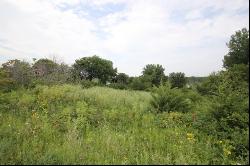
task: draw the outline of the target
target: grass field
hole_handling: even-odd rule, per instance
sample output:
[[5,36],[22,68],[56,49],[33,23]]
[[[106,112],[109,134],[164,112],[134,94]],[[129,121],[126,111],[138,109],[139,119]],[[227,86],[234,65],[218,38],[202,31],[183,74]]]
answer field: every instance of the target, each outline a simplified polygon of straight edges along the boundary
[[194,127],[198,122],[200,117],[196,117],[198,120],[194,121],[193,116],[195,112],[204,111],[208,108],[209,103],[202,100],[194,104],[193,111],[186,113],[180,113],[174,112],[157,114],[151,109],[150,104],[151,97],[150,93],[146,92],[123,90],[116,90],[109,88],[99,87],[95,87],[88,89],[83,89],[79,86],[73,85],[59,85],[55,86],[39,86],[30,90],[19,90],[6,93],[0,95],[0,164],[234,164],[238,163],[243,164],[247,161],[233,160],[230,155],[231,154],[230,147],[226,140],[219,140],[215,136],[206,134],[202,132]]

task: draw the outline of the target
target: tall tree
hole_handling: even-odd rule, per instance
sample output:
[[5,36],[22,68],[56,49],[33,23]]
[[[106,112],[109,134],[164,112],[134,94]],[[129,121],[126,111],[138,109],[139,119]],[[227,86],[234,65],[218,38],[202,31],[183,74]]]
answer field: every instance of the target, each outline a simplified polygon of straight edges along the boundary
[[99,79],[101,82],[105,84],[106,82],[116,75],[117,69],[115,68],[114,70],[112,61],[111,61],[104,59],[101,58],[95,55],[96,56],[88,57],[84,57],[80,59],[76,60],[73,66],[75,73],[77,77],[82,77],[80,76],[84,75],[86,79],[91,80],[95,78]]
[[2,73],[7,73],[3,75],[8,76],[8,78],[6,77],[6,79],[14,81],[15,84],[21,86],[28,86],[31,80],[31,68],[29,64],[29,63],[15,59],[16,60],[11,60],[3,64],[2,65]]
[[156,64],[158,65],[153,64],[149,64],[145,66],[142,73],[143,73],[143,77],[146,77],[150,79],[152,85],[159,86],[161,82],[162,81],[166,81],[167,77],[165,76],[164,71],[165,69],[161,66],[163,65]]
[[237,32],[233,35],[232,35],[230,40],[229,43],[227,43],[229,50],[228,54],[224,56],[223,65],[226,69],[231,67],[235,64],[249,64],[249,30],[248,30],[245,28],[241,29],[243,30],[235,31]]

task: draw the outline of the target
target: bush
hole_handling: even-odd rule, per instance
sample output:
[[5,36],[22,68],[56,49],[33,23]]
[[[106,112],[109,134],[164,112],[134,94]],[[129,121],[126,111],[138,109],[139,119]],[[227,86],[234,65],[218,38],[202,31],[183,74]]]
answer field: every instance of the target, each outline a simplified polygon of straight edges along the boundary
[[[234,157],[241,158],[247,158],[249,149],[248,139],[249,137],[247,133],[249,125],[249,79],[248,75],[249,71],[249,65],[238,65],[238,64],[231,67],[225,71],[221,71],[220,73],[211,75],[198,89],[202,94],[208,95],[212,103],[211,109],[208,114],[205,114],[204,118],[194,127],[197,127],[208,134],[216,135],[220,139],[222,140],[226,139],[230,141],[230,145],[233,147],[232,154]],[[211,131],[207,130],[211,127]]]
[[172,112],[176,111],[177,112],[187,112],[191,110],[191,100],[184,95],[181,91],[182,90],[174,89],[176,88],[172,89],[171,88],[169,84],[165,85],[161,85],[159,88],[155,88],[153,91],[152,95],[151,106],[158,112]]
[[129,87],[125,84],[121,83],[112,83],[108,86],[115,89],[126,89]]
[[134,78],[132,82],[130,84],[130,88],[134,90],[146,90],[146,91],[151,89],[152,85],[152,84],[149,79],[148,77],[137,77],[135,78]]
[[221,74],[223,73],[219,72],[221,73],[213,73],[208,77],[201,83],[197,85],[197,90],[200,94],[205,95],[217,95],[218,90],[218,86],[220,85],[222,81],[221,78]]

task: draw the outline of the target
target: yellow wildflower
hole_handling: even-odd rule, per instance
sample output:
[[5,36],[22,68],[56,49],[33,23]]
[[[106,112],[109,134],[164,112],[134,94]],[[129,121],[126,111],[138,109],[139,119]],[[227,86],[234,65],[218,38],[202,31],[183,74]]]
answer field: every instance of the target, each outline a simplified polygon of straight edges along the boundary
[[187,133],[187,139],[190,141],[194,141],[195,139],[194,138],[194,134],[190,133]]
[[225,148],[223,150],[225,155],[227,155],[225,156],[231,155],[231,151]]

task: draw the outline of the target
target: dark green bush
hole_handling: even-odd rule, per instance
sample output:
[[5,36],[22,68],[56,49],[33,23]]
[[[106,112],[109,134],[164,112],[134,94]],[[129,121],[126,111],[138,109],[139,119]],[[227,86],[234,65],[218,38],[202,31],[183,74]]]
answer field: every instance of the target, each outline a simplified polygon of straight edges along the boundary
[[242,64],[237,64],[229,68],[225,71],[222,71],[217,74],[214,74],[208,77],[208,78],[198,89],[199,92],[204,95],[207,95],[212,103],[211,107],[209,112],[205,113],[199,121],[193,126],[208,134],[216,135],[220,140],[229,140],[230,144],[233,148],[232,153],[233,156],[239,158],[245,158],[248,156],[249,146],[248,142],[249,134],[245,131],[248,131],[249,123],[249,75],[249,66]]
[[168,84],[166,85],[162,85],[158,88],[154,88],[152,95],[151,106],[158,112],[175,112],[173,111],[180,112],[187,112],[191,110],[191,100],[184,95],[179,89],[171,89],[170,85]]
[[134,90],[143,90],[148,91],[152,88],[152,84],[150,80],[150,77],[145,77],[147,76],[143,77],[141,76],[139,77],[133,78],[133,81],[130,83],[129,87]]
[[217,95],[218,89],[218,87],[221,83],[222,82],[221,77],[221,73],[213,73],[208,77],[207,77],[204,81],[197,85],[197,87],[196,87],[198,92],[203,95]]

